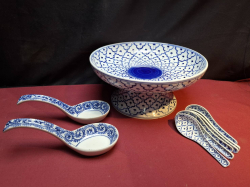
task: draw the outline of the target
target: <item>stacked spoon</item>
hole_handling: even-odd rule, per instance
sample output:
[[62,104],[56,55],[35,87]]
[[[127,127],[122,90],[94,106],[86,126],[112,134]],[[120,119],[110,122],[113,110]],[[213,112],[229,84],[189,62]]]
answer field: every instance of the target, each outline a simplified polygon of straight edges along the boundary
[[234,159],[234,153],[238,153],[240,149],[238,143],[233,137],[217,124],[217,123],[212,117],[210,113],[203,107],[199,105],[193,104],[188,106],[187,106],[185,110],[178,112],[175,117],[175,122],[177,130],[184,136],[194,141],[202,146],[206,150],[224,167],[229,167],[230,163],[227,159]]

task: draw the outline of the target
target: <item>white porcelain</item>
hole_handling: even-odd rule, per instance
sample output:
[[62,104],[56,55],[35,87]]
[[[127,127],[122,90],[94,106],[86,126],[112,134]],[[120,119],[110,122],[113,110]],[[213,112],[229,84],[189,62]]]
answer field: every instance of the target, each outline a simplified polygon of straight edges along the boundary
[[199,105],[193,104],[186,107],[186,110],[196,112],[203,120],[214,135],[215,136],[221,141],[225,143],[227,145],[233,148],[233,153],[238,153],[240,149],[240,147],[237,143],[237,142],[232,136],[219,126],[206,109]]
[[35,94],[30,94],[28,95],[24,95],[20,97],[17,104],[19,104],[28,101],[38,101],[47,103],[55,106],[62,110],[66,115],[77,122],[85,124],[94,123],[98,122],[102,120],[106,117],[110,110],[110,107],[108,103],[104,101],[98,100],[94,100],[83,102],[73,106],[68,105],[57,99],[48,96]]
[[198,119],[198,121],[202,121],[202,123],[201,123],[204,128],[204,129],[209,135],[215,139],[217,143],[218,143],[223,147],[230,152],[234,152],[235,153],[234,147],[230,145],[226,139],[222,138],[220,134],[219,134],[215,131],[214,130],[209,123],[208,123],[206,118],[198,112],[196,110],[188,109],[190,110],[185,110],[186,112],[190,112],[190,115],[193,114],[192,116]]
[[177,113],[175,117],[175,122],[177,130],[185,137],[194,141],[200,145],[209,153],[224,167],[228,167],[230,164],[230,162],[225,158],[212,146],[210,144],[206,139],[199,125],[199,123],[196,119],[191,116],[187,114],[181,113]]
[[203,134],[206,139],[210,144],[212,146],[225,156],[225,157],[229,159],[233,159],[234,158],[234,154],[232,153],[233,149],[228,145],[217,138],[208,128],[206,124],[200,116],[196,113],[192,111],[180,111],[179,114],[184,114],[189,115],[196,119],[197,120],[197,124],[199,125],[201,130]]
[[201,106],[196,104],[192,104],[192,105],[187,106],[185,110],[191,110],[189,109],[196,110],[198,112],[204,114],[202,115],[206,117],[206,118],[214,127],[215,128],[222,134],[230,140],[228,141],[233,141],[231,142],[237,144],[237,140],[235,139],[221,127],[219,125],[213,118],[211,114],[209,113],[207,109]]
[[95,123],[83,126],[73,131],[67,130],[48,122],[40,120],[28,118],[22,118],[18,119],[14,119],[9,121],[4,128],[3,133],[11,129],[22,127],[32,128],[44,131],[53,135],[60,139],[64,143],[70,148],[79,153],[83,155],[90,156],[94,156],[102,154],[110,150],[116,143],[118,139],[119,135],[118,130],[113,126],[109,124],[105,123]]
[[183,47],[171,44],[152,42],[125,42],[104,46],[94,51],[90,56],[90,62],[96,74],[104,81],[120,89],[120,90],[114,92],[111,98],[113,106],[120,112],[128,116],[143,119],[153,119],[163,117],[173,112],[176,107],[177,102],[175,97],[172,92],[190,86],[203,76],[208,67],[208,63],[204,56],[193,50]]

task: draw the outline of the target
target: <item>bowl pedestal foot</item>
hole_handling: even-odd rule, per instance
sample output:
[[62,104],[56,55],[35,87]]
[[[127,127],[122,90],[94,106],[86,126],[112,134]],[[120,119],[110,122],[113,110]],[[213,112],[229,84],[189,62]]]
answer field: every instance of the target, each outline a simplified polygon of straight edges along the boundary
[[175,109],[177,105],[177,101],[173,93],[172,92],[168,93],[164,93],[142,92],[136,92],[124,90],[119,89],[119,90],[114,91],[111,97],[111,101],[115,109],[121,113],[127,116],[135,118],[144,119],[155,119],[164,117],[172,113]]

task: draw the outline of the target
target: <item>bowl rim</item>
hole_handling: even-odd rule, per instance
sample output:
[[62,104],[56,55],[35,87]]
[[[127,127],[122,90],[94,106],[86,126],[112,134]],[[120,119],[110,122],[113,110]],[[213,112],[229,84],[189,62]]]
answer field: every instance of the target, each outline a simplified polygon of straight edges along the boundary
[[[99,101],[107,104],[108,108],[108,109],[105,113],[100,116],[99,117],[107,115],[110,111],[110,107],[111,108],[109,103],[105,101],[101,100],[88,100],[86,101],[85,101],[81,103],[78,104],[80,104],[88,102],[92,102]],[[86,118],[88,117],[84,118],[84,120],[90,120],[98,117],[90,117]],[[72,105],[75,106],[77,105]],[[102,122],[97,122],[100,123]],[[75,117],[74,115],[73,117]],[[90,110],[91,112],[91,109]]]
[[[190,80],[200,76],[203,76],[206,71],[208,68],[208,62],[206,58],[203,55],[196,51],[192,49],[178,45],[169,43],[158,42],[146,41],[132,41],[128,42],[122,42],[105,45],[101,47],[100,47],[95,50],[90,54],[89,59],[91,66],[97,70],[97,71],[101,72],[106,75],[119,79],[133,82],[144,83],[160,83],[158,84],[167,83],[176,83]],[[125,44],[128,43],[151,43],[164,44],[168,44],[173,46],[178,47],[184,48],[192,51],[196,53],[202,57],[203,57],[206,63],[206,67],[200,72],[197,74],[193,75],[193,76],[181,79],[172,80],[166,81],[157,81],[147,80],[133,79],[121,77],[114,75],[113,75],[102,70],[97,67],[92,63],[91,59],[94,53],[99,50],[106,47],[119,44]]]
[[77,147],[81,142],[78,143],[77,146],[71,146],[74,148],[79,151],[87,153],[90,153],[103,151],[107,149],[112,148],[117,142],[119,138],[119,132],[117,128],[115,128],[117,127],[109,123],[99,122],[96,123],[93,123],[85,125],[85,126],[89,126],[93,125],[95,126],[99,124],[105,124],[105,125],[113,127],[116,131],[117,136],[114,142],[113,142],[106,147],[105,148],[93,149],[89,149],[83,148],[85,149],[80,149]]

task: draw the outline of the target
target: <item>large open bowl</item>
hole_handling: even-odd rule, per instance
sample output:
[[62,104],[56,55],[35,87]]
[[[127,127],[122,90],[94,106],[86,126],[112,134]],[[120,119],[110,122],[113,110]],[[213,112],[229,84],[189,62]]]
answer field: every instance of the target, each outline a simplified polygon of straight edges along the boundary
[[104,81],[120,89],[112,94],[111,100],[114,107],[120,112],[125,115],[132,117],[144,119],[151,119],[160,118],[168,115],[176,109],[177,102],[173,92],[177,90],[182,89],[194,83],[204,75],[208,67],[208,63],[205,57],[193,50],[183,47],[171,44],[152,42],[126,42],[124,43],[118,43],[104,46],[94,51],[90,56],[90,62],[96,74]]

